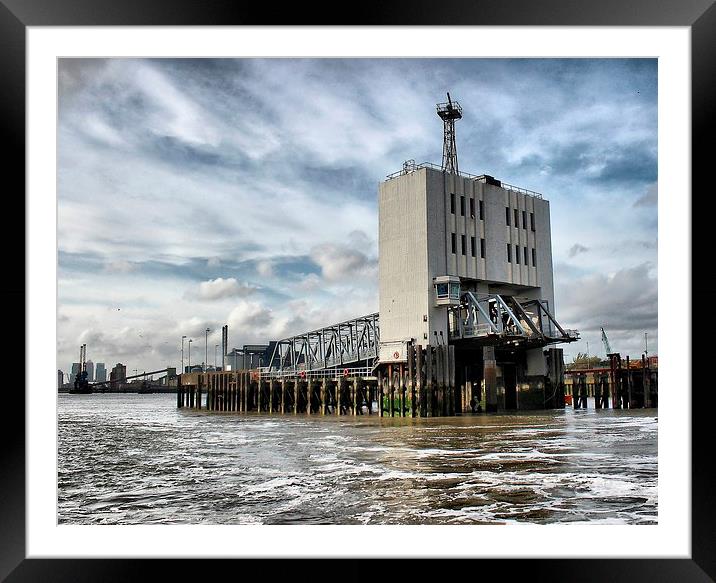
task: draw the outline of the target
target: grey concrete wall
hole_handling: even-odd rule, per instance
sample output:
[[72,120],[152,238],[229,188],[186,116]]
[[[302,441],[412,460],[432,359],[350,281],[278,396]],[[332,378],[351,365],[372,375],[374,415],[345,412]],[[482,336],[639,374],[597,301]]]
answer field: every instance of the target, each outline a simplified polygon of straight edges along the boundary
[[427,331],[427,323],[423,323],[423,315],[428,313],[428,303],[432,295],[432,283],[428,272],[427,213],[426,190],[426,169],[419,170],[384,182],[379,186],[379,290],[380,336],[382,342],[415,338],[418,343],[424,342],[424,335]]

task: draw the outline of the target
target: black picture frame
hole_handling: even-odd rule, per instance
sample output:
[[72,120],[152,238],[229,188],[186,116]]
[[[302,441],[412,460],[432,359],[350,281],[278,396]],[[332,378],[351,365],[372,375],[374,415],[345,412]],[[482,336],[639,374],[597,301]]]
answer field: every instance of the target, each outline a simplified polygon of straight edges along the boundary
[[[339,4],[297,4],[231,3],[220,0],[0,0],[0,118],[5,151],[2,161],[6,201],[12,199],[18,208],[12,210],[16,224],[26,211],[21,194],[25,192],[25,89],[26,29],[31,26],[164,25],[264,25],[268,24],[355,25],[670,26],[690,27],[692,68],[692,192],[700,188],[706,200],[699,199],[699,213],[692,213],[693,233],[709,232],[708,218],[715,215],[706,177],[712,163],[707,158],[713,135],[716,104],[713,73],[716,69],[716,8],[713,0],[616,1],[552,0],[533,2],[526,0],[447,0],[437,3],[420,0],[356,4],[351,11]],[[710,411],[698,390],[692,392],[692,554],[690,559],[535,559],[509,560],[479,559],[479,563],[463,560],[437,565],[442,576],[467,575],[474,577],[524,578],[554,581],[716,581],[716,499],[709,479],[711,459],[706,448],[712,442]],[[7,378],[1,401],[3,411],[0,483],[0,576],[9,581],[126,581],[147,579],[160,573],[162,578],[207,578],[207,562],[196,560],[151,560],[129,559],[25,559],[25,401],[18,377]],[[381,561],[359,558],[308,567],[292,558],[281,572],[292,578],[364,578],[384,574],[387,568],[400,570],[400,577],[428,577],[424,561]],[[26,313],[33,308],[25,302],[24,259],[15,251],[10,273],[0,291],[6,307],[24,304]],[[212,561],[209,569],[228,569],[235,577],[252,573],[254,565],[270,576],[277,572],[248,558],[250,562],[236,570],[236,562]],[[714,298],[708,282],[703,279],[690,282],[693,306]],[[693,363],[708,364],[708,345],[692,335]],[[17,248],[18,235],[7,228],[3,230],[7,251]],[[689,374],[680,390],[698,389],[697,375]],[[599,548],[600,540],[575,541],[575,549],[581,545]],[[682,364],[684,371],[693,372],[690,362]],[[162,569],[153,574],[149,566]],[[15,330],[25,329],[19,322]]]

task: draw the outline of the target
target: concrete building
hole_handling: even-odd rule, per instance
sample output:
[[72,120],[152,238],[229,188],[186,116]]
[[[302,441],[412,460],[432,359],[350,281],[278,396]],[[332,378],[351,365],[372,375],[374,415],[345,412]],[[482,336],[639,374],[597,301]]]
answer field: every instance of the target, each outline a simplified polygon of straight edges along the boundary
[[268,344],[264,344],[244,345],[242,349],[235,348],[226,354],[224,360],[226,370],[247,370],[259,368],[267,365],[272,354],[275,341],[273,341]]
[[79,371],[80,364],[78,363],[72,363],[71,368],[71,376],[69,382],[73,382],[75,378],[76,378]]
[[97,362],[95,369],[95,382],[105,382],[107,379],[106,373],[107,374],[105,363]]
[[95,367],[93,361],[89,360],[86,363],[87,378],[88,382],[92,382],[95,380],[94,375],[94,369]]
[[64,382],[64,375],[63,371],[58,369],[57,373],[58,377],[58,383],[57,388],[61,388],[63,386]]
[[[429,164],[416,165],[411,161],[381,184],[379,190],[379,286],[381,362],[389,362],[393,354],[398,360],[403,352],[392,350],[396,344],[412,341],[422,345],[455,344],[457,383],[472,382],[487,390],[488,410],[528,408],[528,402],[539,403],[543,396],[548,364],[543,348],[549,344],[571,340],[570,332],[563,330],[555,320],[549,202],[538,193],[506,184],[490,176],[448,172]],[[496,366],[497,386],[485,388],[485,366]],[[540,395],[524,396],[519,407],[518,384]]]
[[119,384],[126,382],[126,365],[120,364],[122,363],[117,363],[112,369],[110,373],[110,382],[112,388],[116,388]]

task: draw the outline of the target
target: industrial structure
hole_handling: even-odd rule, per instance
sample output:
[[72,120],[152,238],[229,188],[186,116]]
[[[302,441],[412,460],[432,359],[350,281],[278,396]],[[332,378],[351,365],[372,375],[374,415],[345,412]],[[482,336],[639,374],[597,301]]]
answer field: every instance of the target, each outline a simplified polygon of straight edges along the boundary
[[[221,371],[180,376],[178,406],[201,407],[202,390],[207,394],[206,407],[215,410],[343,413],[350,409],[356,414],[377,408],[380,415],[426,416],[538,408],[564,407],[563,353],[557,345],[580,339],[577,331],[564,329],[555,317],[549,203],[541,194],[505,183],[491,176],[470,174],[459,171],[455,125],[463,116],[462,107],[447,94],[447,102],[437,104],[437,114],[443,122],[443,154],[441,166],[410,160],[379,185],[379,312],[254,347],[264,355],[256,362],[245,348],[224,356]],[[221,341],[226,346],[225,329]]]

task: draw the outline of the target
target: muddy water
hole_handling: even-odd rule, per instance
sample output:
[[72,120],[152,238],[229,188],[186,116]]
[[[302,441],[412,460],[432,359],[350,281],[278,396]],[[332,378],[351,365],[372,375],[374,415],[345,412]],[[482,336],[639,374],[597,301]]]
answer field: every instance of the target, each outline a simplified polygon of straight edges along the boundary
[[657,522],[657,410],[610,411],[572,410],[430,419],[381,419],[376,416],[340,417],[223,414],[177,410],[175,395],[65,395],[58,395],[58,521],[62,524],[110,524],[185,523],[226,524],[439,524],[600,522],[618,524],[653,524]]

